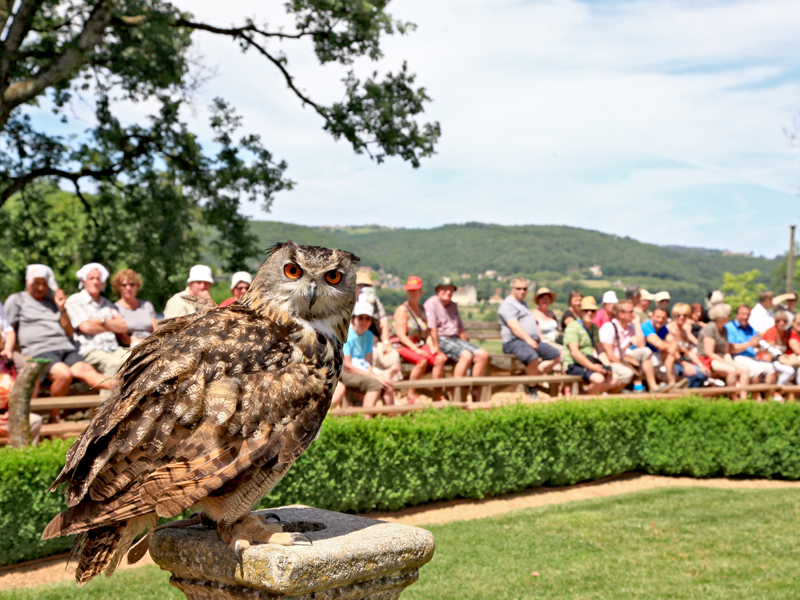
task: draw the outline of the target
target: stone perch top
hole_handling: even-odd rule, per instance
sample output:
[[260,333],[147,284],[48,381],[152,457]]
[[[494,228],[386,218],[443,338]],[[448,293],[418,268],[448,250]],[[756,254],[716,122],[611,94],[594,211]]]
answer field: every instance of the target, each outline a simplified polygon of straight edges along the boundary
[[253,592],[260,591],[255,597],[267,598],[280,596],[317,598],[317,592],[337,589],[336,598],[398,597],[404,587],[417,580],[419,567],[431,560],[434,552],[434,535],[423,529],[298,505],[263,511],[279,515],[284,531],[301,532],[312,541],[312,545],[281,546],[272,544],[258,544],[244,550],[242,567],[237,562],[231,549],[220,540],[216,531],[200,525],[182,528],[165,528],[156,533],[150,543],[150,552],[155,562],[173,574],[171,583],[184,591],[189,598],[231,598],[252,597]]

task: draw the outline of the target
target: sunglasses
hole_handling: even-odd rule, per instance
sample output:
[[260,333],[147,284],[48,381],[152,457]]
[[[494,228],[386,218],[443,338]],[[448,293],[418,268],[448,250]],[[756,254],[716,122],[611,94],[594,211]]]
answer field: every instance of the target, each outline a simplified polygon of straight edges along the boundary
[[135,283],[124,283],[120,284],[120,287],[137,287],[139,286]]
[[516,287],[513,289],[518,290],[522,290],[526,291],[529,289],[526,287]]
[[587,313],[596,313],[597,311],[597,309],[585,309],[584,312]]

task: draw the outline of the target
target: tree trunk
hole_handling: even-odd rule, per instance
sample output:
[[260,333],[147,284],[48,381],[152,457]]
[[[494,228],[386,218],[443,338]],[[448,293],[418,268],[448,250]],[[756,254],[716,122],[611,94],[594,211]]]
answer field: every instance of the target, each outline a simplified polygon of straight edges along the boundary
[[8,410],[9,414],[9,447],[17,448],[30,445],[32,440],[29,418],[31,398],[37,381],[51,361],[47,359],[29,359],[17,377],[10,394]]

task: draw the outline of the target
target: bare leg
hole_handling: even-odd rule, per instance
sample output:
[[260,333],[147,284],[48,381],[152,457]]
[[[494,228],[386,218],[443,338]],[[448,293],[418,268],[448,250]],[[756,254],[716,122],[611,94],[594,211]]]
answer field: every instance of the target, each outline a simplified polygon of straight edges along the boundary
[[560,359],[553,359],[549,360],[541,361],[540,368],[540,373],[544,375],[550,373],[553,369],[560,361]]
[[646,360],[641,363],[641,368],[645,376],[646,382],[647,380],[648,387],[651,392],[656,390],[658,386],[655,376],[654,366],[649,356]]
[[676,379],[674,369],[676,358],[676,353],[674,347],[671,345],[667,351],[666,350],[664,364],[666,371],[667,383],[674,386]]
[[[427,369],[428,362],[423,359],[418,363],[414,366],[409,376],[409,380],[415,380],[419,379],[423,376]],[[409,388],[407,395],[407,401],[412,402],[417,401],[418,395],[415,388]]]
[[86,362],[79,362],[69,368],[72,374],[76,379],[83,381],[92,388],[107,389],[111,389],[115,384],[117,379],[111,378],[107,378]]
[[340,406],[344,398],[346,391],[346,387],[339,380],[332,396],[331,408],[335,408]]
[[[436,356],[434,365],[432,369],[432,379],[439,379],[443,378],[445,365],[447,361],[447,356],[440,351]],[[432,392],[435,401],[441,399],[444,394],[443,388],[434,388]]]
[[[466,376],[467,371],[472,362],[473,355],[470,351],[464,350],[461,354],[459,360],[454,368],[454,377],[458,378]],[[469,388],[465,386],[462,390],[461,402],[469,402],[468,394]]]
[[[364,408],[370,408],[375,406],[378,399],[381,393],[381,390],[373,390],[366,393],[365,392],[363,404]],[[368,414],[364,414],[366,419],[371,419],[372,415]]]

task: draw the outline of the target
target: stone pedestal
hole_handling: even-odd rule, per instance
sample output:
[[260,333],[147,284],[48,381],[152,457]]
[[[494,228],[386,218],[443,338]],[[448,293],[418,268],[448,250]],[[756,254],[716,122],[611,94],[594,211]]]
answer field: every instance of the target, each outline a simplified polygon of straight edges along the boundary
[[312,541],[312,545],[280,546],[269,544],[253,545],[244,552],[242,566],[238,564],[231,549],[219,539],[216,530],[200,526],[163,529],[156,533],[150,543],[150,552],[155,562],[172,573],[171,584],[183,591],[189,600],[277,599],[292,600],[390,600],[398,598],[404,588],[417,580],[420,567],[432,559],[435,543],[431,533],[422,529],[297,505],[267,511],[280,517],[284,530],[302,533]]

